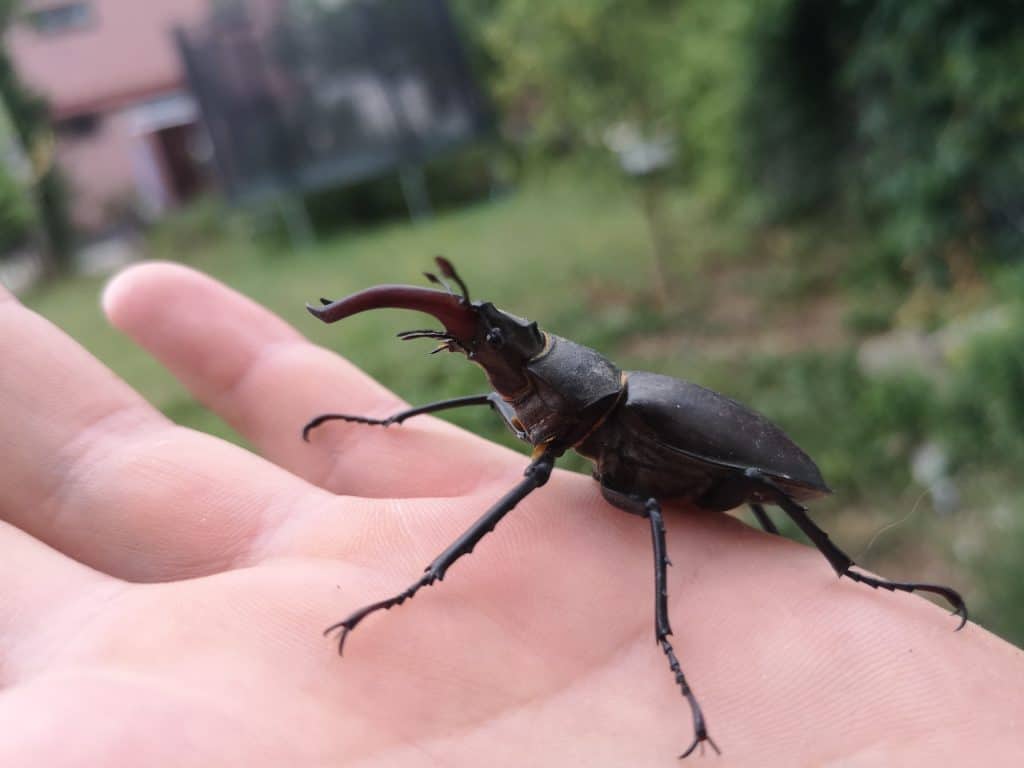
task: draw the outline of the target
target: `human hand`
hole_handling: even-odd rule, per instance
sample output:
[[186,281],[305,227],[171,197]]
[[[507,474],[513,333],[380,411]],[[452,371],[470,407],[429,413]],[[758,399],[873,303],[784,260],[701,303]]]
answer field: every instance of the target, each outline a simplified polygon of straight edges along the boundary
[[[168,422],[74,342],[5,295],[0,296],[0,398],[6,419],[0,444],[0,740],[2,766],[469,766],[670,765],[692,738],[690,714],[654,641],[652,556],[648,522],[610,507],[587,477],[560,472],[512,512],[447,578],[396,610],[372,616],[350,636],[343,660],[320,630],[368,602],[395,594],[520,477],[528,459],[426,416],[387,430],[334,422],[303,444],[298,431],[310,416],[330,409],[386,417],[403,404],[343,359],[309,344],[283,322],[211,280],[183,267],[157,264],[133,268],[115,280],[104,297],[110,320],[159,359],[205,403],[243,434],[266,458]],[[723,755],[688,758],[712,766],[1013,764],[1024,751],[1024,654],[972,624],[955,634],[955,620],[919,597],[873,591],[837,578],[815,550],[751,530],[730,516],[668,510],[670,610],[677,652]]]

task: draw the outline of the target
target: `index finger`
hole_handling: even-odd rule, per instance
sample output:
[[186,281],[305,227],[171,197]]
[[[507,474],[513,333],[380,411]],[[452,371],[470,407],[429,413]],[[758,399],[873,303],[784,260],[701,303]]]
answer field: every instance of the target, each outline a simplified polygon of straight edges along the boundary
[[[310,446],[301,440],[300,428],[319,412],[342,410],[354,414],[383,418],[408,407],[395,395],[340,356],[312,344],[274,314],[209,277],[180,265],[151,263],[128,269],[113,280],[104,295],[104,306],[112,323],[161,361],[203,403],[207,405],[275,463],[333,492],[372,497],[416,497],[459,494],[475,486],[491,465],[498,469],[522,458],[444,422],[424,416],[393,430],[337,422]],[[452,457],[477,466],[452,477]]]
[[123,579],[156,580],[216,572],[248,559],[263,537],[303,509],[317,509],[332,497],[238,447],[207,435],[174,426],[120,379],[52,324],[24,308],[0,287],[0,401],[4,407],[4,427],[0,432],[0,517],[80,562]]

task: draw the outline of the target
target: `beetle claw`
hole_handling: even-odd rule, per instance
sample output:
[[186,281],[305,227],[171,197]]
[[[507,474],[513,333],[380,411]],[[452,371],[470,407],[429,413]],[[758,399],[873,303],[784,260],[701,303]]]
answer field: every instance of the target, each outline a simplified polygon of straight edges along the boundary
[[345,642],[348,635],[351,630],[346,621],[337,623],[324,630],[323,635],[326,637],[336,630],[340,630],[338,642],[338,655],[343,657],[343,651]]
[[680,755],[678,759],[684,759],[694,752],[695,749],[700,748],[700,755],[704,756],[704,744],[706,741],[717,755],[721,755],[721,751],[712,738],[704,731],[700,731],[695,736],[694,740],[688,748]]
[[962,630],[968,621],[968,613],[966,603],[961,599],[954,609],[951,613],[952,616],[961,616],[961,622],[954,631],[958,631]]

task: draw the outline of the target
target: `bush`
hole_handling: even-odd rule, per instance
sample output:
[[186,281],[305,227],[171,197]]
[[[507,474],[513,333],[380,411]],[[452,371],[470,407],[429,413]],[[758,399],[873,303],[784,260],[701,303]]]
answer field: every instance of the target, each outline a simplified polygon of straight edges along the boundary
[[928,280],[940,286],[972,275],[978,259],[1014,259],[1024,243],[1024,145],[1018,139],[1020,116],[1024,111],[1024,85],[1014,65],[1024,57],[1024,18],[1012,3],[957,0],[769,0],[758,4],[729,0],[711,3],[609,0],[580,4],[519,0],[455,0],[458,12],[472,40],[471,50],[504,110],[506,129],[528,145],[545,151],[600,148],[604,132],[617,122],[630,122],[643,133],[671,133],[678,141],[680,170],[708,201],[763,209],[770,219],[785,219],[831,208],[842,211],[866,230],[872,240],[872,269],[879,278],[901,282]]
[[[387,175],[344,186],[327,188],[307,195],[305,203],[311,221],[317,233],[324,234],[395,219],[406,219],[410,213],[398,173]],[[500,184],[502,180],[495,177],[493,164],[502,152],[495,146],[478,145],[462,148],[433,158],[422,167],[423,179],[432,212],[437,212],[459,205],[487,198],[495,185]]]
[[28,192],[4,167],[0,167],[0,257],[25,243],[29,237],[32,224],[32,210]]
[[966,0],[854,0],[840,4],[818,0],[783,0],[762,5],[759,18],[752,26],[756,62],[743,144],[755,179],[778,215],[793,215],[816,210],[823,205],[839,205],[854,213],[874,234],[875,245],[891,266],[880,271],[943,283],[972,274],[978,255],[1004,259],[1019,251],[1024,220],[1024,148],[1017,138],[1024,101],[1024,83],[1010,64],[1024,56],[1024,20],[1009,3],[971,3]]
[[989,333],[972,340],[961,358],[956,361],[950,385],[943,428],[947,440],[962,460],[991,461],[1003,466],[1019,466],[1024,459],[1024,308],[1018,307],[1008,330]]
[[540,0],[509,0],[500,4],[483,0],[457,0],[456,9],[475,44],[470,47],[503,111],[507,134],[538,151],[594,150],[611,160],[603,145],[605,132],[616,124],[629,123],[646,136],[670,134],[678,141],[682,169],[714,198],[723,197],[735,167],[733,151],[740,107],[746,87],[746,28],[751,15],[750,4],[733,0],[712,3],[673,3],[662,0],[604,0],[592,3],[551,3]]
[[987,628],[1019,646],[1024,644],[1024,612],[1017,607],[1024,605],[1024,563],[1020,557],[1024,549],[1024,528],[1017,513],[1021,500],[1018,496],[1007,504],[998,515],[1002,519],[995,522],[997,534],[989,538],[983,556],[976,558],[974,565],[979,582],[981,602],[977,613]]
[[[41,148],[53,147],[47,104],[22,83],[6,51],[0,46],[0,99],[7,111],[13,131],[21,145],[31,156]],[[68,188],[58,169],[51,164],[37,169],[34,193],[40,223],[46,235],[46,244],[51,268],[66,268],[70,263],[73,241],[73,232],[69,213]],[[17,0],[0,0],[0,32],[7,29],[17,9]]]

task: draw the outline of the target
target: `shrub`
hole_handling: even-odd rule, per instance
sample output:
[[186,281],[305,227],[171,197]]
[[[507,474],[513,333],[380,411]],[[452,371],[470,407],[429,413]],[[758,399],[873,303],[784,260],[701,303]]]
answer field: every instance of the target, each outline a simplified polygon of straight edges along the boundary
[[971,273],[979,256],[1001,258],[1015,255],[1022,245],[1024,150],[1017,138],[1024,101],[1024,85],[1009,62],[1019,61],[1024,51],[1024,20],[1009,3],[971,3],[964,0],[853,0],[840,4],[818,0],[783,0],[762,5],[758,20],[752,25],[756,64],[743,141],[754,179],[779,215],[811,212],[823,205],[842,205],[868,226],[879,252],[905,277],[946,282]]

